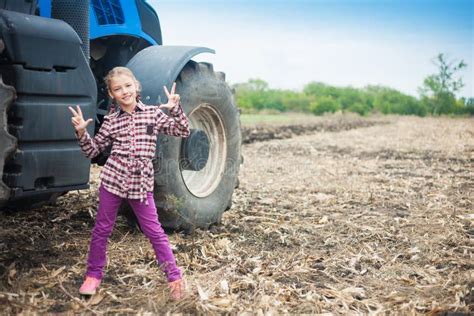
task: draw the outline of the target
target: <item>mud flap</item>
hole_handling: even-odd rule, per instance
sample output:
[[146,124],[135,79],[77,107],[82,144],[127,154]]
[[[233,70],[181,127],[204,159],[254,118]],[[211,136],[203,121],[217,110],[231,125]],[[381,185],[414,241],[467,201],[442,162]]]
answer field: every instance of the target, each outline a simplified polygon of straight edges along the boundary
[[216,53],[211,48],[187,46],[151,46],[141,51],[132,58],[127,65],[133,72],[142,85],[142,93],[141,91],[142,101],[146,104],[155,105],[168,102],[163,90],[163,86],[170,88],[172,84],[176,79],[183,68],[191,58],[198,54],[205,53]]

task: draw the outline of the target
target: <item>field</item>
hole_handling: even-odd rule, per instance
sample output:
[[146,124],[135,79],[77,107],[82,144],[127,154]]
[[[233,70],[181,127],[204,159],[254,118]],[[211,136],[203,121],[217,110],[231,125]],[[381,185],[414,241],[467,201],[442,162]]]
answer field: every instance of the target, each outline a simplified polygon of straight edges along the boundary
[[260,121],[254,117],[244,119],[244,161],[240,174],[240,186],[235,190],[232,210],[225,213],[221,224],[206,231],[197,230],[191,235],[171,232],[170,239],[187,281],[187,297],[179,302],[168,301],[165,279],[157,266],[149,243],[141,233],[131,232],[123,218],[119,218],[110,242],[107,272],[99,293],[89,300],[80,298],[77,291],[83,277],[88,245],[97,199],[97,167],[93,171],[92,189],[71,193],[58,199],[55,205],[18,213],[4,213],[0,219],[0,314],[45,312],[134,313],[245,313],[359,313],[434,314],[448,312],[474,312],[474,212],[473,203],[474,181],[474,118],[361,117],[336,115],[322,118]]

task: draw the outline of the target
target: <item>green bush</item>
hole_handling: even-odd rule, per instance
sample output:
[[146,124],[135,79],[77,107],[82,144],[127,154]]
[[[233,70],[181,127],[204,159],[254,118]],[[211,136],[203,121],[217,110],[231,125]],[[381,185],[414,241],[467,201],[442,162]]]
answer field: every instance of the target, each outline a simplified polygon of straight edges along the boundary
[[310,110],[313,114],[317,115],[321,115],[325,113],[329,112],[333,113],[341,109],[339,105],[332,97],[328,96],[323,96],[316,101],[311,103],[310,106]]
[[470,98],[466,100],[463,100],[464,107],[463,112],[465,114],[474,115],[474,98]]
[[370,110],[369,106],[360,102],[356,102],[356,103],[349,105],[349,107],[347,109],[348,111],[360,114],[361,115],[366,115]]
[[317,115],[340,110],[354,112],[363,115],[373,112],[388,114],[413,115],[424,116],[428,114],[438,115],[443,114],[453,114],[457,115],[474,114],[472,98],[468,100],[462,99],[456,100],[453,93],[439,93],[435,95],[423,95],[421,100],[394,89],[382,86],[368,86],[362,89],[358,89],[351,87],[337,87],[318,82],[312,82],[306,85],[302,92],[288,90],[270,89],[268,83],[260,79],[252,79],[245,83],[234,84],[236,102],[244,113],[252,113],[262,111],[286,112],[287,111],[313,113]]

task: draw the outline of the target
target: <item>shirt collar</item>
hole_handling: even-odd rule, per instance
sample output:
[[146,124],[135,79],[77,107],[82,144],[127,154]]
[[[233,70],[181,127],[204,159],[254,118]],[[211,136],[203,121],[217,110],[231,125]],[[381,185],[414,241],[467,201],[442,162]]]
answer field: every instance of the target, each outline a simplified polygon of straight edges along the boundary
[[[138,101],[134,109],[134,112],[139,111],[144,111],[144,104],[140,101]],[[126,112],[124,111],[119,107],[119,116]]]

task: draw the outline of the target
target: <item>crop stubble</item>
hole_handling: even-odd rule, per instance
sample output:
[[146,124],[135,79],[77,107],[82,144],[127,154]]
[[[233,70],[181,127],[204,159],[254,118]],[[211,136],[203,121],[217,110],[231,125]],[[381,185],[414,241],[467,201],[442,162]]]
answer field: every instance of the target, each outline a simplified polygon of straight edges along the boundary
[[[474,119],[387,117],[365,119],[350,117],[330,117],[323,120],[324,128],[312,128],[313,133],[293,132],[312,129],[263,127],[270,137],[251,141],[243,147],[244,163],[241,168],[239,188],[235,192],[232,209],[223,216],[222,223],[205,231],[197,230],[189,236],[176,232],[170,236],[178,262],[183,268],[188,285],[188,297],[179,303],[167,301],[165,280],[154,260],[152,250],[142,233],[131,233],[124,220],[120,217],[110,241],[107,274],[99,293],[90,300],[81,299],[77,293],[85,267],[88,243],[97,201],[97,168],[93,168],[92,189],[79,192],[72,192],[59,199],[57,203],[37,211],[4,214],[1,218],[0,267],[0,311],[11,313],[81,311],[93,313],[114,312],[257,312],[325,313],[374,312],[434,313],[445,311],[474,311],[473,285],[474,216],[472,207],[474,136]],[[252,129],[244,129],[244,138],[256,132]]]

